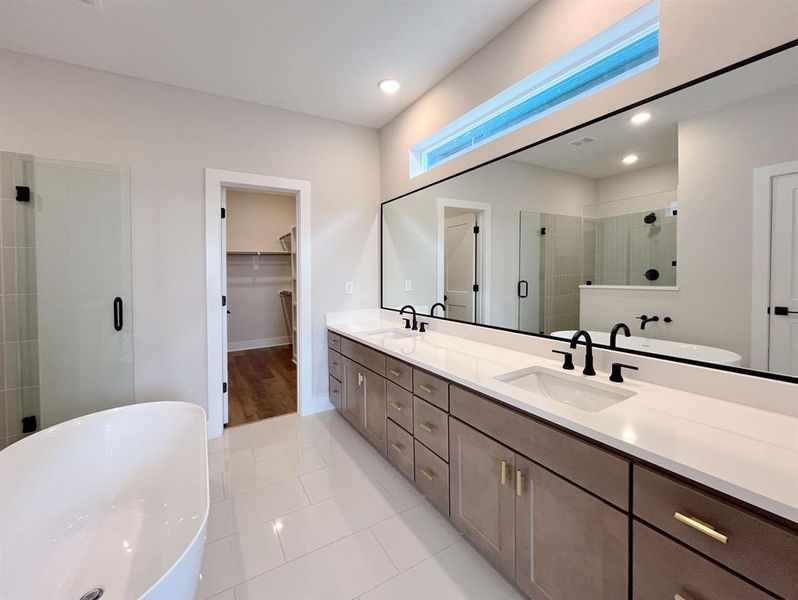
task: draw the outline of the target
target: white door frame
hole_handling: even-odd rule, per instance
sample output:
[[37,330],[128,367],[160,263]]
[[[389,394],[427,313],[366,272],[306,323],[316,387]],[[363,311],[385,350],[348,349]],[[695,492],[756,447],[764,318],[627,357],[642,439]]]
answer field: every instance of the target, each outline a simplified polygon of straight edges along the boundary
[[773,178],[798,172],[798,160],[753,169],[752,259],[752,297],[750,359],[751,369],[768,370],[769,358],[769,330],[770,316],[767,312],[770,301],[771,237],[772,215],[772,182]]
[[312,397],[311,260],[310,225],[311,186],[309,181],[240,172],[205,168],[206,244],[207,362],[208,374],[208,437],[218,437],[223,431],[224,396],[222,391],[223,377],[223,367],[227,352],[227,341],[224,337],[222,323],[226,316],[221,301],[223,287],[222,274],[222,262],[225,258],[225,250],[222,246],[222,228],[221,213],[223,188],[231,187],[268,192],[287,192],[296,194],[297,228],[297,284],[298,288],[297,341],[297,405],[299,414],[303,414],[303,407],[311,405]]
[[445,286],[444,273],[445,208],[458,208],[471,210],[478,214],[478,223],[480,230],[477,239],[477,268],[478,282],[481,292],[477,294],[475,311],[476,315],[475,323],[490,324],[491,256],[491,203],[437,197],[436,206],[437,246],[437,271],[436,302],[443,302]]

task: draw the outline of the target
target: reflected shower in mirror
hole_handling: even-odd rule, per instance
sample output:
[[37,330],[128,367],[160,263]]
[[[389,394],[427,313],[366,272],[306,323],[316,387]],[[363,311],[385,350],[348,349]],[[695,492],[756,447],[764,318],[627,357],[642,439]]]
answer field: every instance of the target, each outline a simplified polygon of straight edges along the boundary
[[731,367],[741,367],[798,376],[798,257],[794,251],[798,244],[798,48],[791,48],[709,79],[383,204],[383,306],[394,310],[409,303],[425,315],[438,302],[436,317],[565,338],[582,328],[590,331],[596,343],[609,345],[613,325],[626,322],[632,335],[616,337],[618,348]]

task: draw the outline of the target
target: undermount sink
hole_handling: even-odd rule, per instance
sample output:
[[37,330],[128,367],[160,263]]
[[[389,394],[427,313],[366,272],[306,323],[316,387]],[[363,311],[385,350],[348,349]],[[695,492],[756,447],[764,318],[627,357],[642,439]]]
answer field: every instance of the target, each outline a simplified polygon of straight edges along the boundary
[[376,338],[383,340],[390,339],[403,339],[413,337],[420,335],[418,331],[407,330],[399,328],[382,328],[380,329],[368,330],[360,332],[363,335]]
[[579,409],[590,412],[598,412],[637,394],[622,388],[600,382],[578,378],[574,375],[567,374],[543,367],[529,367],[499,375],[494,378],[524,390],[540,394],[548,398]]

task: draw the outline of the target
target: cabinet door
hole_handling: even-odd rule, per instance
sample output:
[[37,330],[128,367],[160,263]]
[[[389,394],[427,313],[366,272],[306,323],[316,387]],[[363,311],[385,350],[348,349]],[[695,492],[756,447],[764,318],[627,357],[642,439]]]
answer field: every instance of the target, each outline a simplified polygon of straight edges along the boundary
[[358,429],[362,429],[363,381],[362,371],[365,369],[350,359],[342,356],[343,376],[343,397],[342,414],[352,425]]
[[374,445],[384,454],[386,453],[386,382],[385,378],[367,369],[361,368],[363,392],[363,433],[370,442]]
[[516,583],[531,598],[553,600],[568,598],[599,600],[614,600],[627,597],[628,549],[628,516],[568,482],[519,455],[515,455],[514,478],[516,510]]
[[476,430],[454,419],[449,420],[450,454],[451,518],[454,523],[496,566],[510,577],[514,577],[515,563],[515,526],[514,453]]

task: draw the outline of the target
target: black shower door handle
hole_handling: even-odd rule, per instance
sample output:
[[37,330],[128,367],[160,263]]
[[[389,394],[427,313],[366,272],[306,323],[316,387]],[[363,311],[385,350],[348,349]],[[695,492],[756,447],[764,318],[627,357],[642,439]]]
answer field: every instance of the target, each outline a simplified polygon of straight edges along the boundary
[[[528,296],[528,281],[524,280],[519,280],[518,285],[517,293],[520,298],[527,298]],[[522,291],[522,283],[524,287],[524,290],[522,294]]]
[[113,317],[114,327],[115,331],[121,331],[123,328],[123,302],[121,297],[116,297],[113,302]]

